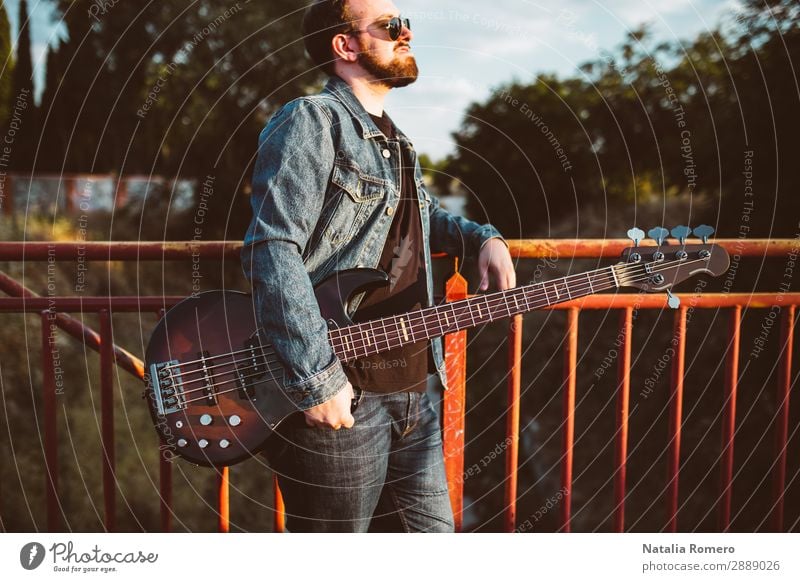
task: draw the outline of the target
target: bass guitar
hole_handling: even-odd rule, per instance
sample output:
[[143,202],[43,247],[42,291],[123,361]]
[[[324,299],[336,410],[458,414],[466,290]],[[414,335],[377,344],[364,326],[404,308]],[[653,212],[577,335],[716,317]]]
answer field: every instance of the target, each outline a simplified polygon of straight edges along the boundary
[[[268,340],[259,330],[251,294],[222,290],[200,293],[180,302],[168,311],[155,328],[146,351],[146,386],[144,394],[164,449],[195,464],[214,467],[229,466],[251,457],[265,447],[268,438],[281,421],[299,408],[283,386],[283,371]],[[320,310],[329,327],[328,339],[336,355],[346,363],[406,344],[432,338],[601,292],[629,287],[647,292],[668,291],[670,306],[677,307],[677,299],[669,291],[672,286],[698,274],[722,275],[729,267],[729,256],[723,248],[707,242],[711,227],[696,227],[695,234],[703,237],[703,244],[686,244],[689,227],[673,228],[678,244],[666,244],[667,231],[659,227],[650,231],[658,246],[637,246],[645,234],[637,228],[628,232],[636,244],[623,252],[621,261],[615,265],[544,282],[530,284],[356,324],[348,317],[348,301],[353,294],[389,283],[387,274],[377,270],[360,268],[334,272],[314,288]]]

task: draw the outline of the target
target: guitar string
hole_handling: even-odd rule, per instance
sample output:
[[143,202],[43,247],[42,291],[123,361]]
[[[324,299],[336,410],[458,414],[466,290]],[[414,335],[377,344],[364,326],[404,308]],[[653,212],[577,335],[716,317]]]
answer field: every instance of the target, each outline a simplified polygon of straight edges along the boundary
[[[244,358],[237,360],[235,359],[227,362],[217,363],[212,366],[207,366],[192,370],[188,370],[174,376],[185,376],[191,374],[203,374],[209,371],[239,363],[249,362],[252,358],[250,358]],[[424,322],[426,315],[421,312],[425,310],[418,310],[419,313],[409,312],[414,314],[408,318],[410,332],[412,335],[418,331],[417,326],[421,325],[427,328],[427,326]],[[374,321],[382,321],[382,327],[386,341],[399,338],[401,332],[398,330],[388,330],[386,321],[390,318],[382,318]],[[217,377],[226,374],[231,373],[231,370],[227,370],[218,374],[203,377],[192,380],[186,381],[184,386],[199,381],[203,381]],[[461,302],[453,302],[444,305],[452,307],[455,316],[456,309],[461,309],[466,306],[459,304]],[[611,283],[614,278],[608,278],[601,281],[595,281],[596,284],[601,285]],[[363,340],[354,340],[355,349],[363,349],[364,345],[357,343]],[[498,307],[503,303],[497,303],[497,296],[490,301],[497,304],[491,306]],[[275,354],[274,350],[266,354],[262,349],[262,355],[266,357]],[[232,356],[242,351],[212,357],[216,358],[227,355]],[[390,331],[396,331],[398,335],[389,335]],[[332,343],[341,338],[331,338]],[[526,298],[525,302],[527,306],[529,302]],[[252,354],[252,350],[244,350]],[[275,362],[275,359],[267,362],[270,363]],[[355,324],[359,326],[365,324]],[[487,301],[487,307],[490,302]],[[208,362],[211,358],[206,359]]]
[[[199,363],[206,363],[222,357],[238,355],[238,354],[250,352],[253,348],[249,348],[205,358],[201,358],[185,362],[180,362],[176,364],[164,366],[162,369],[167,369]],[[573,278],[584,277],[591,273],[599,273],[612,267],[607,267],[564,277],[554,281],[566,281]],[[461,300],[454,302],[443,304],[448,306],[452,305],[456,305],[465,300]],[[641,267],[643,265],[625,265],[625,268]],[[337,328],[328,333],[332,333],[346,328]],[[486,294],[486,297],[496,296],[498,293]],[[548,281],[537,284],[542,285],[548,283],[555,283]],[[515,288],[520,289],[526,286]]]
[[[160,369],[169,369],[199,363],[206,363],[224,357],[229,357],[244,353],[252,352],[253,348],[243,349],[218,355],[165,366]],[[588,277],[592,273],[597,273],[620,266],[618,265],[613,265],[615,266],[598,269],[564,277],[553,281],[547,281],[537,284],[543,286],[547,284],[553,284],[558,281],[564,281],[565,283],[570,279],[581,277]],[[646,265],[638,264],[626,264],[621,268],[632,271],[638,268],[640,269]],[[475,297],[444,304],[442,305],[446,306],[456,305],[465,301],[469,301],[475,299]],[[679,263],[687,259],[678,259],[663,264],[662,267],[669,268],[667,263]],[[490,297],[495,296],[506,292],[502,291],[486,295],[485,297]],[[348,328],[339,328],[329,331],[332,333]],[[701,261],[706,259],[694,259],[686,263]],[[638,280],[626,282],[626,284],[639,281]],[[514,288],[518,290],[527,286]],[[506,290],[507,291],[514,291],[514,289]],[[434,306],[433,308],[442,307],[440,306]],[[628,275],[624,272],[623,276]],[[651,274],[658,271],[652,271]]]
[[[245,362],[250,362],[253,358],[246,358],[238,360],[233,360],[202,369],[190,370],[174,375],[177,376],[186,376],[192,374],[204,374],[209,370],[237,364]],[[537,305],[531,309],[529,299],[538,302],[543,294],[548,306],[550,303],[548,299],[549,296],[547,290],[543,289],[544,294],[540,291],[536,291],[536,296],[532,296],[525,299],[527,310],[533,310],[543,306],[545,304]],[[471,316],[471,309],[473,304],[469,304],[469,300],[462,300],[458,302],[453,302],[450,304],[444,304],[448,306],[452,305],[455,307],[453,310],[453,315],[460,317],[464,315],[466,311],[465,309],[461,309],[461,312],[457,314],[456,313],[455,308],[464,308],[465,307],[469,309]],[[420,322],[427,333],[427,323],[425,323],[426,314],[422,313],[426,310],[419,310],[419,314],[413,317],[420,320],[409,326],[412,334],[417,331],[416,327]],[[234,370],[228,370],[212,376],[202,376],[194,380],[187,380],[183,385],[188,385],[195,382],[202,381],[206,381],[209,379],[234,372]],[[400,330],[396,329],[392,330],[393,336],[387,333],[385,336],[385,340],[387,344],[387,349],[391,349],[391,342],[399,339],[401,334]],[[257,363],[253,366],[242,368],[237,368],[237,371],[252,369],[254,369],[261,365],[266,365],[267,367],[271,364],[276,362],[276,360],[269,360],[265,359],[263,364]],[[365,345],[357,344],[356,347],[351,350],[344,350],[347,351],[353,351],[355,357],[352,359],[358,359],[358,349],[364,349]],[[611,283],[614,277],[599,281],[595,280],[595,284],[602,285]],[[258,346],[261,347],[262,356],[265,358],[275,353],[273,351],[268,354],[264,351],[263,346]],[[643,279],[625,279],[624,285],[626,285]],[[586,286],[581,289],[576,287],[575,291],[579,293],[585,290]],[[493,308],[503,305],[506,301],[500,302],[502,303],[492,305]],[[647,274],[644,278],[645,279],[658,270],[654,270]],[[442,329],[442,333],[437,335],[444,335],[450,332],[444,332],[440,322],[440,328]],[[703,260],[705,259],[698,259],[687,262],[686,264]],[[496,309],[491,309],[489,315],[490,321],[493,321],[490,314]],[[272,368],[267,371],[275,371],[281,368]],[[509,317],[511,315],[502,315],[501,318]],[[589,287],[593,288],[595,286],[589,283]],[[489,302],[487,299],[486,305],[488,308]],[[340,345],[334,345],[334,347],[343,347]],[[492,294],[495,295],[503,294],[503,292],[498,293],[500,294]],[[386,331],[386,327],[384,323],[384,331]],[[426,308],[429,310],[437,308]],[[365,324],[356,324],[360,326]],[[518,290],[523,288],[515,288]],[[496,297],[491,301],[495,301]],[[245,350],[251,352],[253,350]],[[383,348],[381,351],[385,351]],[[582,276],[582,274],[577,276]]]
[[[221,373],[216,376],[228,374],[236,372],[242,372],[256,369],[260,366],[263,366],[267,368],[266,372],[273,372],[278,371],[282,368],[278,367],[274,368],[269,368],[269,363],[275,363],[275,360],[265,360],[265,364],[259,364],[242,368],[238,368],[235,370],[230,370]],[[217,388],[219,387],[227,385],[233,382],[237,382],[239,381],[261,376],[265,373],[261,372],[254,373],[255,374],[247,376],[241,376],[240,378],[236,378],[221,383],[217,383],[213,386]],[[239,390],[240,388],[235,389],[215,392],[215,396],[230,392]],[[195,401],[204,400],[208,398],[207,396],[201,398],[185,401],[184,400],[184,404],[188,404]],[[189,390],[183,393],[187,394],[204,390],[204,388],[199,388],[197,389]],[[545,303],[541,303],[537,305],[529,310],[534,310],[545,305],[551,305],[547,302]],[[187,385],[194,382],[199,380],[204,382],[205,378],[201,378],[196,380],[188,381],[182,385]],[[389,339],[399,339],[399,333],[398,335],[387,339],[387,347],[389,344]],[[238,362],[233,361],[226,364],[221,364],[221,366],[234,364]],[[630,280],[625,283],[635,282],[635,280]],[[197,372],[199,371],[191,371],[187,373]],[[507,315],[502,317],[508,317]],[[651,272],[648,276],[653,273]],[[246,361],[250,361],[249,359]]]
[[[430,307],[413,312],[415,320],[409,317],[409,322],[414,322],[409,326],[412,332],[419,331],[415,328],[421,323],[423,330],[427,333],[427,324],[426,319],[436,311],[448,306],[455,316],[456,309],[467,307],[457,314],[459,318],[467,312],[472,318],[474,305],[479,308],[478,316],[482,319],[480,312],[480,307],[486,307],[491,321],[491,316],[498,310],[495,308],[509,305],[509,299],[513,298],[518,307],[517,296],[522,295],[522,299],[529,308],[530,301],[537,301],[543,296],[548,306],[553,304],[549,302],[550,292],[545,283],[535,284],[542,289],[520,291],[530,286],[518,287],[484,296],[484,304],[475,303],[475,297],[448,303],[438,306]],[[397,334],[391,337],[397,339],[402,332],[397,327],[398,323],[397,316],[391,316],[370,322],[365,322],[331,331],[340,331],[340,336],[330,338],[335,348],[342,348],[341,340],[343,331],[348,329],[356,348],[342,350],[346,352],[352,351],[356,357],[363,357],[358,355],[358,350],[365,348],[363,337],[354,337],[358,334],[364,335],[366,326],[372,326],[375,321],[393,322],[396,329]],[[576,281],[580,284],[571,291],[582,293],[588,289],[593,292],[595,286],[609,285],[608,289],[617,286],[617,280],[612,273],[605,272],[611,268],[605,268],[580,274],[569,277],[583,277],[586,281]],[[643,273],[643,277],[632,279],[630,273],[623,274],[624,283],[620,282],[618,286],[622,287],[634,282],[645,280],[662,270],[667,270],[673,266],[665,263],[660,268]],[[683,259],[670,262],[688,264],[705,261],[707,259],[694,259],[689,261]],[[588,274],[599,274],[602,278],[590,278]],[[441,319],[437,314],[438,326],[443,330]],[[635,271],[635,267],[644,267],[644,265],[633,265],[631,271]],[[555,285],[550,285],[555,291],[558,298],[558,291]],[[500,318],[512,316],[508,312]],[[571,296],[570,290],[567,288],[567,295]],[[381,326],[386,330],[386,322]],[[539,304],[535,309],[544,306]],[[477,325],[473,317],[473,324]],[[450,332],[443,332],[439,335]]]
[[[208,399],[211,395],[198,398],[188,400],[184,400],[183,404],[186,405]],[[220,395],[240,390],[240,388],[236,388],[232,389],[219,391],[214,392],[213,397],[221,396]],[[224,382],[218,383],[213,387],[217,388],[231,384],[232,382],[236,382],[240,379],[234,379]],[[258,373],[253,375],[245,377],[243,378],[246,379],[256,377],[260,377],[264,374]],[[533,310],[546,305],[551,305],[548,303],[542,303],[532,308]],[[184,392],[186,394],[199,391],[204,389],[195,389]],[[267,370],[271,372],[279,370],[281,368],[275,368]],[[650,273],[645,279],[649,277],[652,273]],[[230,371],[226,373],[231,373],[234,371]],[[399,338],[398,334],[395,339]],[[245,370],[248,368],[242,368]]]
[[[253,358],[243,358],[238,360],[233,360],[216,364],[212,366],[206,366],[202,368],[198,368],[193,370],[188,370],[174,376],[185,376],[191,374],[202,374],[212,370],[236,364],[250,361]],[[417,312],[409,312],[414,315],[408,316],[409,329],[412,334],[421,330],[416,327],[421,326],[427,327],[423,320],[430,314],[424,314],[425,310],[417,310]],[[383,322],[381,326],[386,334],[387,340],[395,340],[399,338],[402,333],[398,330],[391,330],[387,329],[387,323],[392,317],[387,317],[371,322],[379,321]],[[456,310],[462,310],[458,315],[460,316],[465,314],[464,306],[472,308],[461,301],[444,304],[438,308],[445,306],[450,307],[454,315],[456,315]],[[497,297],[495,293],[491,300],[487,299],[486,306],[496,308],[504,304],[502,297]],[[232,356],[244,352],[252,353],[255,348],[209,357],[205,359],[206,362],[224,356]],[[594,280],[596,286],[601,286],[605,284],[609,284],[614,281],[613,276],[604,275],[604,279],[601,280],[597,279]],[[186,382],[185,384],[212,378],[226,374],[231,373],[231,369],[220,374],[209,376]],[[179,364],[183,366],[193,363],[205,361],[203,359],[189,362]],[[530,303],[530,299],[538,300],[538,297],[528,297],[525,301],[526,305]],[[262,350],[262,355],[266,356],[273,355],[274,351],[267,353]],[[587,288],[582,289],[576,287],[572,291],[581,292]],[[540,291],[536,291],[536,293],[544,292],[544,294],[549,294],[545,288]],[[357,348],[363,349],[363,345],[356,343]],[[334,338],[330,338],[334,343],[338,338]],[[516,288],[518,293],[523,287]],[[360,325],[365,325],[367,322],[361,324],[357,324],[353,327]],[[272,360],[267,362],[272,364],[276,360]],[[389,335],[389,331],[394,334],[396,331],[396,335]],[[354,344],[357,341],[363,340],[354,340]],[[347,328],[338,328],[342,330]],[[583,274],[574,276],[582,276]],[[333,332],[338,330],[330,330]]]

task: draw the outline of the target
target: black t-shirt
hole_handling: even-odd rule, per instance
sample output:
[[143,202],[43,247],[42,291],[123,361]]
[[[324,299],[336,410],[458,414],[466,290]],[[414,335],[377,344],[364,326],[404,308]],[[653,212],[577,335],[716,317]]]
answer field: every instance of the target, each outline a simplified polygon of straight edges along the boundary
[[[419,309],[425,306],[427,291],[422,230],[419,214],[419,205],[415,187],[414,168],[403,151],[400,201],[392,215],[392,223],[377,267],[389,275],[390,281],[383,287],[367,292],[353,316],[354,322],[362,322]],[[422,340],[345,364],[344,370],[352,384],[365,390],[386,393],[404,391],[426,391],[428,364],[428,340]],[[371,116],[379,128],[390,141],[396,138],[392,121],[384,112],[382,117]]]

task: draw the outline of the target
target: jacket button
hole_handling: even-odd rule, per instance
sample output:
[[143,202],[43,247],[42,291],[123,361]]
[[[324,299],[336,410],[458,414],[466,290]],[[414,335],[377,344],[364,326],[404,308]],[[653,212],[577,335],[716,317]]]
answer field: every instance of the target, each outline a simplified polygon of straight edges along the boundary
[[386,214],[391,216],[393,214],[394,210],[395,209],[391,206],[388,206],[386,209]]
[[383,149],[382,154],[384,158],[390,158],[391,156],[391,154],[390,150],[386,149]]

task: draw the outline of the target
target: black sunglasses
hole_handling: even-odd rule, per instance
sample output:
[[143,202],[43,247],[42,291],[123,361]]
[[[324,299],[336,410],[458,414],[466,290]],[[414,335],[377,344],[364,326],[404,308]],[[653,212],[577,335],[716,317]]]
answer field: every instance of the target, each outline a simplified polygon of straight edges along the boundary
[[[378,28],[384,28],[388,30],[391,41],[396,41],[400,36],[404,27],[411,31],[410,20],[407,18],[402,18],[398,16],[392,18],[380,27]],[[352,30],[348,32],[358,33],[367,31],[366,30]]]

